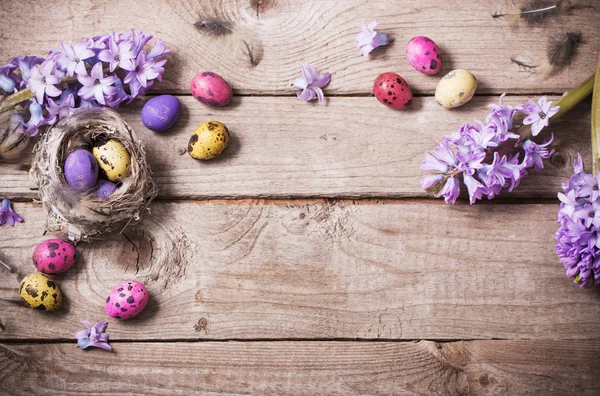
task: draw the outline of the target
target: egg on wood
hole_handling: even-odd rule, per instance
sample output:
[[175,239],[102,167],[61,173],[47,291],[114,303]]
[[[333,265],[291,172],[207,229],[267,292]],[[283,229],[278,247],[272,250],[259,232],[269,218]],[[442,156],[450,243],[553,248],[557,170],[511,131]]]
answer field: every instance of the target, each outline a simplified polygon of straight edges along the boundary
[[375,96],[382,104],[395,109],[407,109],[412,103],[413,95],[411,90],[406,81],[400,76],[394,73],[389,72],[379,75],[375,80],[373,86],[373,92]]
[[118,319],[126,319],[131,318],[141,313],[147,305],[149,297],[146,287],[142,283],[133,280],[120,283],[112,290],[106,300],[105,306],[105,310],[108,316]]
[[99,171],[98,168],[98,163],[94,157],[89,151],[83,149],[79,149],[72,152],[68,155],[64,165],[64,175],[68,185],[78,192],[84,192],[92,188],[96,183]]
[[200,125],[195,131],[189,140],[188,149],[188,153],[192,158],[202,160],[208,160],[220,155],[222,151],[226,148],[229,142],[229,132],[226,126],[222,123],[218,121],[209,121]]
[[422,73],[429,75],[437,74],[442,68],[442,58],[438,46],[432,40],[427,37],[422,36],[418,36],[411,39],[406,46],[406,56],[408,61],[414,69]]
[[129,153],[123,145],[123,144],[114,139],[99,139],[95,144],[92,151],[100,167],[104,172],[108,180],[114,182],[118,182],[124,179],[128,174],[131,163],[131,158]]
[[231,87],[229,85],[222,77],[215,73],[209,71],[198,73],[192,80],[190,86],[191,93],[197,100],[207,105],[219,107],[228,105],[231,101],[233,95]]
[[443,77],[438,84],[435,93],[435,99],[440,105],[446,108],[455,108],[463,105],[472,99],[477,88],[477,81],[473,74],[467,70],[463,69],[457,69],[450,72]]
[[76,254],[75,247],[70,243],[57,238],[53,238],[42,242],[37,245],[32,256],[33,262],[38,271],[47,274],[56,274],[64,272],[71,268],[76,261]]
[[178,99],[171,95],[160,95],[149,100],[144,106],[141,113],[141,118],[144,125],[149,129],[160,132],[164,131],[172,127],[177,121],[180,115],[181,105]]
[[40,273],[34,273],[26,276],[22,281],[19,288],[19,293],[22,300],[28,307],[45,311],[54,311],[59,309],[62,304],[62,294],[56,283],[47,277]]

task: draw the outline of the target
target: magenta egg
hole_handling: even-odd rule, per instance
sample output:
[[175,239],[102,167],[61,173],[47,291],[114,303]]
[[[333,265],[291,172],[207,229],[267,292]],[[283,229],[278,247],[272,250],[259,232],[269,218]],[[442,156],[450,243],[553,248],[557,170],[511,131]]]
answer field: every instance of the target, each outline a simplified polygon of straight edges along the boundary
[[37,270],[45,274],[56,274],[64,272],[71,268],[76,261],[76,254],[75,247],[70,243],[57,238],[44,241],[37,245],[32,256],[33,262]]
[[438,73],[442,68],[442,58],[438,46],[429,38],[422,36],[418,36],[411,39],[406,46],[406,56],[408,61],[414,69],[424,74],[431,75]]
[[190,88],[192,95],[199,101],[207,105],[212,106],[220,107],[228,105],[232,98],[232,90],[228,83],[223,78],[217,74],[212,72],[200,72],[191,80]]
[[373,87],[373,92],[375,96],[382,104],[395,109],[406,109],[412,104],[413,96],[411,89],[402,77],[394,73],[388,72],[380,75],[375,79]]
[[148,303],[149,297],[146,287],[142,283],[133,280],[120,283],[114,288],[106,299],[105,310],[108,316],[118,319],[129,319],[141,313]]

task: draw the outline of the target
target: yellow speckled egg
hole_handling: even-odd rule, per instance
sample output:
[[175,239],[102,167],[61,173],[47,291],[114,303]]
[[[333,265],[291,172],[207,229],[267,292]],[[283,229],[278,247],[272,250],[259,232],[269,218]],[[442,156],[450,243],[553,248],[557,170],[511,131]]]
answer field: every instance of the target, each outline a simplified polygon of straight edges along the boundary
[[188,152],[193,159],[206,160],[211,159],[219,155],[227,146],[229,142],[229,133],[227,128],[223,123],[216,121],[209,121],[200,125],[194,132],[189,141],[188,148]]
[[62,294],[56,283],[47,277],[40,273],[33,273],[25,277],[20,284],[19,291],[21,298],[28,307],[45,311],[54,311],[59,309],[62,304]]
[[457,69],[450,72],[443,77],[438,84],[435,93],[435,99],[440,105],[446,108],[453,108],[461,106],[471,100],[477,88],[477,81],[473,74],[467,70],[463,69]]
[[106,175],[107,179],[113,182],[118,182],[124,179],[128,174],[131,163],[131,158],[129,153],[123,145],[118,141],[114,139],[101,139],[95,143],[92,152],[100,167]]

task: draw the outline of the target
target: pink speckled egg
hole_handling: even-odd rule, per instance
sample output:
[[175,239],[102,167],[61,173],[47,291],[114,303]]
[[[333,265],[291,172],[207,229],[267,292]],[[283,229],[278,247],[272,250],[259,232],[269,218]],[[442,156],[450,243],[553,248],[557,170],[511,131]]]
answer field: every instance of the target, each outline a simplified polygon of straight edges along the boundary
[[71,268],[76,261],[76,253],[75,248],[71,243],[58,239],[49,239],[37,245],[32,256],[33,262],[37,270],[45,274],[56,274],[64,272]]
[[146,287],[139,282],[131,280],[132,281],[126,281],[121,283],[114,288],[106,299],[105,310],[109,317],[119,319],[126,319],[131,318],[141,313],[148,303],[149,297]]
[[191,81],[190,89],[193,96],[199,101],[207,105],[220,107],[228,105],[232,98],[232,89],[224,79],[216,73],[210,72],[200,72]]
[[422,36],[418,36],[411,39],[408,43],[406,49],[406,56],[408,61],[411,65],[414,68],[418,71],[428,75],[433,75],[439,72],[442,68],[442,61],[440,52],[438,46],[429,38]]
[[396,109],[407,109],[412,103],[413,95],[411,89],[403,78],[396,74],[388,72],[378,76],[374,82],[373,88],[373,92],[375,96],[380,102],[389,107]]

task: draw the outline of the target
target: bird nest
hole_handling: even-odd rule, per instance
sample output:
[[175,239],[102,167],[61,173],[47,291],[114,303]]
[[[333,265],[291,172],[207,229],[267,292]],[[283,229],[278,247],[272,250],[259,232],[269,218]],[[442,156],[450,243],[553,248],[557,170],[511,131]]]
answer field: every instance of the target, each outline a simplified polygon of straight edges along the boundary
[[[47,214],[46,226],[48,230],[75,242],[92,240],[108,233],[123,231],[128,225],[139,221],[151,202],[157,194],[157,188],[151,177],[151,173],[141,141],[129,125],[125,123],[117,113],[111,110],[93,109],[95,110],[81,110],[62,120],[45,133],[35,147],[35,157],[31,170],[39,191],[39,197]],[[73,151],[79,149],[90,149],[97,139],[113,139],[119,141],[131,155],[131,165],[127,176],[119,182],[117,190],[107,198],[100,199],[91,193],[78,193],[67,184],[63,171],[66,158]]]

